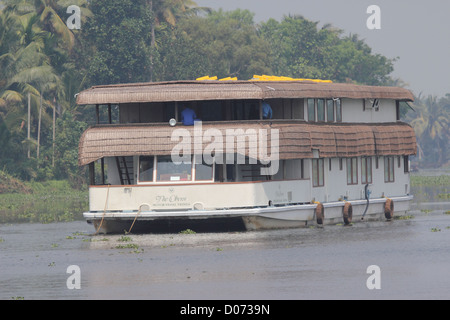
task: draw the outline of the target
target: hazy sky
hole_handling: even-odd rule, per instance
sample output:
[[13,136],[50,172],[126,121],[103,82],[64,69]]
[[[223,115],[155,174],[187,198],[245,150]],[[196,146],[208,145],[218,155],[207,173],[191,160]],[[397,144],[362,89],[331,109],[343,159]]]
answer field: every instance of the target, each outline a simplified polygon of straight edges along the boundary
[[[329,23],[336,27],[344,30],[345,34],[358,34],[372,49],[374,53],[379,53],[389,58],[399,57],[394,66],[394,71],[391,75],[395,78],[399,78],[409,84],[408,88],[415,94],[442,96],[450,92],[450,0],[374,0],[370,1],[362,0],[225,0],[196,0],[197,5],[228,11],[240,8],[249,10],[255,14],[255,22],[258,23],[273,18],[280,21],[284,15],[299,14],[310,20],[319,21],[319,25]],[[378,5],[381,10],[381,30],[369,30],[365,24],[371,14],[367,14],[367,8],[371,5]]]

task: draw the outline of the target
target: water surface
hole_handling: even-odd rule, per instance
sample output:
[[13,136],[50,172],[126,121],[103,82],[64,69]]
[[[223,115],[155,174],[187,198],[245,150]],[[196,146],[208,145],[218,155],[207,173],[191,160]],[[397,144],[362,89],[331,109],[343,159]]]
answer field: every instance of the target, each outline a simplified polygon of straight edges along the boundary
[[[403,220],[355,223],[351,228],[340,225],[315,228],[229,233],[168,234],[160,235],[131,235],[123,241],[120,235],[90,235],[95,229],[83,221],[65,223],[0,225],[0,299],[216,299],[450,299],[450,216],[439,212],[424,213],[417,210],[413,219]],[[381,289],[368,290],[366,284],[369,275],[366,268],[371,265],[378,265],[381,271]],[[67,289],[67,268],[71,265],[78,265],[81,271],[81,289]]]

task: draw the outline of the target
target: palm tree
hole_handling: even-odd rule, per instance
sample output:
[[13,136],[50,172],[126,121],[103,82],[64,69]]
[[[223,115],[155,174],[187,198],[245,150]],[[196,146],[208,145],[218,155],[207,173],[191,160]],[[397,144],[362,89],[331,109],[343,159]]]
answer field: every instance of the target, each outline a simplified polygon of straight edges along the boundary
[[448,161],[448,142],[450,138],[450,121],[444,108],[446,101],[446,97],[438,100],[436,96],[429,95],[427,98],[423,99],[419,96],[416,100],[415,106],[418,116],[410,122],[412,127],[413,127],[418,138],[419,148],[423,156],[424,163],[429,166],[436,166],[438,167],[444,164]]
[[[5,29],[3,35],[0,45],[0,65],[2,66],[1,81],[2,85],[0,91],[0,105],[3,121],[11,133],[17,133],[23,129],[24,122],[28,121],[24,106],[29,106],[26,102],[30,96],[31,107],[33,105],[34,114],[39,113],[39,121],[38,126],[40,129],[42,107],[46,108],[49,104],[48,99],[43,99],[44,94],[61,90],[61,82],[51,66],[48,58],[44,52],[45,42],[49,34],[38,26],[39,20],[38,16],[32,12],[18,16],[11,13],[5,13],[1,12],[0,21]],[[5,50],[4,40],[8,38],[7,34],[12,32],[16,35],[15,40],[10,42],[8,51]],[[32,140],[26,139],[23,143],[28,145],[33,144]],[[5,25],[5,22],[10,22],[12,25]],[[45,112],[44,119],[47,119]]]
[[29,13],[34,13],[38,16],[42,30],[58,35],[60,40],[60,45],[69,51],[73,48],[75,41],[74,31],[69,28],[62,17],[66,14],[66,10],[69,5],[76,5],[80,8],[82,13],[81,16],[84,19],[92,15],[89,9],[87,8],[88,4],[87,0],[17,0],[4,0],[5,7],[4,12],[12,12],[18,15],[23,15]]

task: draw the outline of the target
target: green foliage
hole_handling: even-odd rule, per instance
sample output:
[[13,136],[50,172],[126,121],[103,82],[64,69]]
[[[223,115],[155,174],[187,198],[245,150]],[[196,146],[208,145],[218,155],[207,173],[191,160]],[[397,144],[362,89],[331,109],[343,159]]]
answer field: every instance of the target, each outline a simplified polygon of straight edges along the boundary
[[[19,178],[27,180],[34,179],[50,179],[55,176],[53,169],[48,166],[48,159],[53,157],[49,150],[52,145],[52,139],[51,132],[53,128],[51,115],[58,102],[60,113],[69,108],[71,102],[76,81],[61,81],[67,77],[68,66],[74,66],[70,62],[72,58],[70,50],[74,42],[74,34],[67,27],[58,14],[66,12],[63,8],[65,1],[40,1],[24,0],[19,2],[6,0],[0,14],[0,65],[2,72],[0,72],[0,134],[2,138],[0,160],[0,165]],[[28,95],[30,98],[31,116],[29,124],[27,117]],[[86,5],[86,1],[80,0],[72,4]],[[31,136],[28,140],[26,130],[29,125]],[[40,151],[38,157],[37,147]]]
[[196,234],[196,232],[190,229],[187,229],[180,231],[179,234]]
[[54,170],[55,178],[60,179],[64,179],[68,178],[71,183],[75,186],[80,187],[83,181],[79,179],[84,177],[83,169],[78,166],[78,144],[82,133],[87,127],[86,122],[77,121],[71,113],[66,112],[62,117],[57,120],[57,124],[58,132],[56,136],[55,151],[55,163]]
[[405,117],[405,121],[409,122],[413,128],[417,137],[418,147],[418,152],[417,159],[421,167],[429,168],[432,167],[436,168],[450,164],[449,142],[450,138],[450,93],[439,99],[432,95],[423,98],[419,95],[416,99],[413,105],[414,111],[410,110]]
[[146,0],[95,0],[90,3],[90,8],[93,14],[93,18],[87,21],[85,27],[86,37],[86,41],[96,48],[89,65],[89,76],[92,83],[99,84],[122,83],[136,82],[148,80],[149,76],[149,52],[148,45],[150,42],[150,26],[151,24],[150,13],[146,6]]
[[369,46],[356,35],[341,38],[342,31],[327,25],[319,30],[317,22],[310,21],[301,16],[287,16],[281,22],[271,19],[261,25],[260,30],[261,36],[269,42],[271,55],[271,65],[275,74],[300,78],[315,78],[328,79],[338,82],[346,82],[350,81],[372,85],[383,85],[389,79],[388,75],[393,71],[393,61],[377,54],[372,54]]
[[86,190],[81,190],[73,189],[67,181],[53,181],[27,183],[25,187],[32,191],[26,193],[22,191],[19,193],[0,193],[0,223],[35,222],[46,223],[62,221],[69,221],[78,220],[82,218],[81,214],[88,209],[88,194]]
[[[295,77],[331,79],[336,82],[352,82],[374,85],[391,85],[400,81],[390,78],[394,60],[372,52],[371,48],[356,35],[343,36],[343,32],[329,25],[319,28],[318,23],[299,16],[288,16],[279,21],[270,19],[258,25],[254,21],[254,14],[248,10],[218,11],[198,7],[192,0],[165,0],[161,1],[137,0],[38,0],[3,0],[0,16],[0,169],[4,169],[13,177],[29,181],[68,180],[71,186],[79,188],[85,184],[86,177],[85,168],[79,168],[77,163],[78,141],[83,130],[93,123],[95,112],[92,107],[76,107],[75,94],[93,85],[154,80],[160,81],[190,79],[205,75],[251,79],[254,74],[270,74]],[[418,98],[414,106],[416,113],[409,113],[404,117],[415,128],[418,139],[420,162],[425,166],[440,166],[450,162],[448,154],[450,95],[444,98]],[[66,8],[73,4],[81,8],[82,30],[69,30],[65,23],[68,16]],[[53,140],[53,111],[56,107],[56,136]],[[28,94],[30,98],[30,124],[27,116]],[[30,125],[30,139],[26,136]]]
[[251,79],[254,74],[266,74],[271,72],[268,62],[269,60],[268,43],[259,36],[256,26],[253,21],[253,14],[246,10],[237,10],[230,12],[225,12],[221,10],[212,12],[204,17],[196,16],[180,20],[177,27],[160,28],[161,44],[157,51],[161,60],[155,67],[156,74],[158,80],[194,79],[204,75],[215,75],[219,77],[237,77],[241,79]]
[[411,186],[417,187],[434,186],[432,187],[439,186],[450,186],[450,177],[449,175],[429,176],[424,176],[412,175],[411,178]]

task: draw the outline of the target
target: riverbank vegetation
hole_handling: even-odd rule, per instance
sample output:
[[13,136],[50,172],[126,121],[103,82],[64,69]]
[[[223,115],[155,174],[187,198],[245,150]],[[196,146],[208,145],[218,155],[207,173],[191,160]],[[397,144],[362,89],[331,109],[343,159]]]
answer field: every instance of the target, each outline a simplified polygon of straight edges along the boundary
[[[86,187],[82,188],[73,188],[67,180],[58,181],[54,180],[42,182],[35,181],[27,182],[23,182],[0,170],[0,191],[0,223],[34,222],[45,223],[63,221],[68,221],[81,220],[83,212],[87,211],[88,207],[88,192]],[[412,174],[411,175],[411,188],[415,198],[414,202],[447,201],[450,197],[448,186],[450,185],[450,175],[436,175],[434,176],[424,175]],[[180,233],[193,233],[188,229]]]
[[447,174],[435,175],[434,176],[426,175],[411,174],[411,186],[414,187],[427,187],[425,186],[433,187],[442,186],[449,187],[450,185],[450,175]]
[[88,194],[86,188],[78,189],[72,188],[67,180],[57,181],[53,180],[42,182],[21,182],[14,178],[0,171],[0,177],[14,185],[6,192],[0,193],[0,223],[8,223],[33,222],[46,223],[64,221],[72,221],[82,219],[82,213],[88,209]]
[[414,196],[414,202],[418,203],[431,202],[444,202],[450,200],[450,175],[448,174],[433,175],[411,174],[411,192]]
[[[75,106],[75,95],[89,86],[125,82],[164,81],[196,78],[200,76],[235,77],[244,80],[251,79],[254,74],[273,74],[293,77],[330,79],[336,82],[348,82],[373,85],[404,85],[403,80],[391,78],[395,60],[373,52],[367,44],[355,34],[347,34],[329,24],[323,26],[300,15],[289,15],[280,20],[269,19],[258,24],[254,20],[254,14],[247,10],[224,11],[198,7],[192,0],[160,1],[136,0],[74,0],[69,3],[80,8],[81,29],[70,29],[66,23],[72,13],[67,13],[67,0],[0,0],[0,168],[16,181],[0,180],[0,193],[19,197],[10,188],[26,197],[37,197],[36,183],[50,183],[54,180],[65,180],[71,189],[69,193],[75,195],[86,186],[86,169],[78,167],[77,157],[79,136],[89,126],[94,124],[95,110],[90,106]],[[412,111],[403,110],[404,119],[414,127],[418,138],[418,156],[413,161],[423,167],[444,166],[450,162],[448,154],[450,94],[442,98],[418,96]]]

